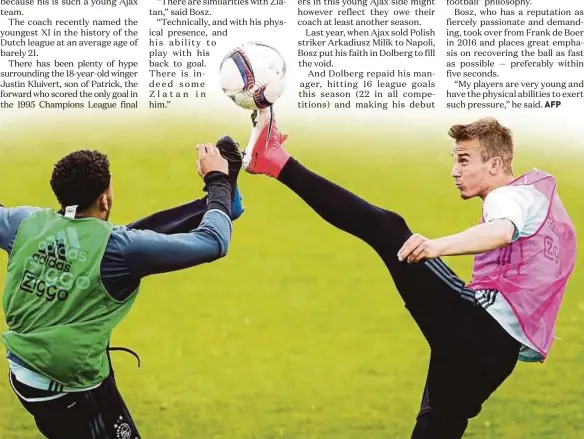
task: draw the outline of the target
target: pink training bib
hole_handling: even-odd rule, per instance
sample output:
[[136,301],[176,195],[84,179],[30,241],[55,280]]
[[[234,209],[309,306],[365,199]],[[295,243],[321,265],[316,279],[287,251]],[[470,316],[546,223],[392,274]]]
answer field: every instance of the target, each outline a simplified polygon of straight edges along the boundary
[[533,170],[516,179],[508,185],[531,185],[545,196],[550,201],[547,216],[542,226],[533,235],[519,239],[505,247],[477,255],[474,259],[473,278],[468,287],[474,290],[495,289],[501,292],[512,308],[526,336],[539,352],[546,357],[553,342],[556,320],[569,277],[574,269],[576,256],[576,236],[573,224],[557,192],[555,177],[539,170]]

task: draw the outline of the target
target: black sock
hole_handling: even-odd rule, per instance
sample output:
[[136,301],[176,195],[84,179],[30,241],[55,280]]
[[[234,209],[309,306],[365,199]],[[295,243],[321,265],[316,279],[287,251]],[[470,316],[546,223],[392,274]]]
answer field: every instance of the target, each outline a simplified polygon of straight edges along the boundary
[[216,144],[223,158],[227,160],[228,164],[228,177],[231,188],[231,200],[234,201],[238,177],[242,164],[242,157],[237,143],[229,136],[221,136],[218,140]]
[[230,163],[228,178],[231,188],[231,200],[234,201],[235,197],[235,193],[237,186],[238,175],[241,168],[240,166],[237,166],[237,168],[231,166],[231,164]]

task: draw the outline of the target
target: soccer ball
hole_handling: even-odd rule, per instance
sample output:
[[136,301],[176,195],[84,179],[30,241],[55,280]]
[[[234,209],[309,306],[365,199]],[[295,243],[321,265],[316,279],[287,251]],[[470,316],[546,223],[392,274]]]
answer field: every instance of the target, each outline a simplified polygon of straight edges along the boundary
[[286,86],[286,61],[276,49],[269,45],[257,42],[248,42],[229,51],[223,59],[220,66],[220,84],[225,94],[237,105],[245,109],[256,110],[270,107],[282,94]]

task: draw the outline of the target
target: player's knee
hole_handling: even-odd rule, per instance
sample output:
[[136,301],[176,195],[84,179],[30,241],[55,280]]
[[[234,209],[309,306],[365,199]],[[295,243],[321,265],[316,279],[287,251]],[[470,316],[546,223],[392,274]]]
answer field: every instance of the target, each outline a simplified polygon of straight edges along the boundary
[[405,235],[411,234],[410,230],[405,219],[400,215],[394,212],[380,209],[377,220],[382,227],[386,230],[391,230],[392,234]]

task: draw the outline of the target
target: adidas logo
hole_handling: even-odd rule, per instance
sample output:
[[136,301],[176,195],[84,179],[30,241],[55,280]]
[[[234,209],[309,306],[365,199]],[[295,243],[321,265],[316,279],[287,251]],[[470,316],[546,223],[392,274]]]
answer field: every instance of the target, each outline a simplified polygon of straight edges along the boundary
[[87,260],[87,253],[82,251],[81,252],[77,231],[72,227],[68,227],[68,228],[57,233],[57,235],[50,236],[39,243],[38,252],[49,257],[53,257],[63,261],[78,261],[83,262]]

